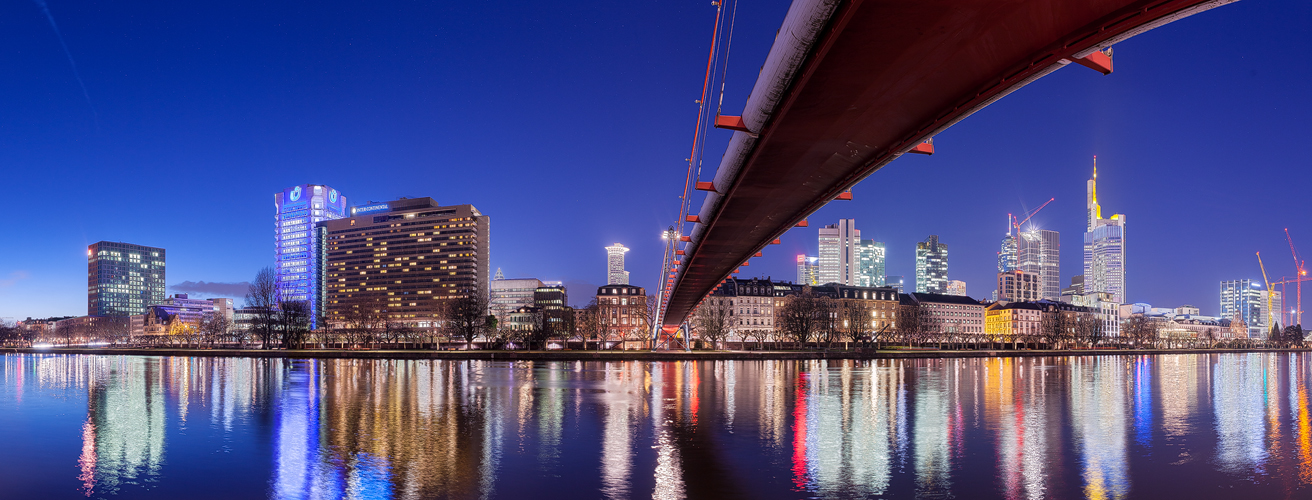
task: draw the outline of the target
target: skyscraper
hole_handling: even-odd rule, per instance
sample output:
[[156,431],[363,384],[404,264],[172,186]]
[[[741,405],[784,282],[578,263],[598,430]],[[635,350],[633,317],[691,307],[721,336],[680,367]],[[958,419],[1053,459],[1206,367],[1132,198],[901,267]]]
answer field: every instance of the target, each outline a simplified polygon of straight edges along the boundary
[[1061,286],[1059,260],[1060,241],[1058,231],[1032,228],[1020,233],[1016,239],[1017,249],[1017,268],[1027,273],[1037,275],[1041,284],[1039,292],[1042,299],[1059,300],[1061,296]]
[[860,231],[855,229],[855,219],[840,219],[839,224],[832,224],[819,229],[819,261],[820,265],[817,280],[820,284],[835,283],[847,285],[857,285],[859,281],[860,261],[859,253],[860,243]]
[[625,269],[625,253],[630,250],[618,242],[612,245],[605,247],[607,254],[607,285],[625,285],[629,284],[629,273]]
[[797,263],[797,283],[803,285],[813,285],[817,284],[818,258],[804,255],[797,255],[796,261]]
[[938,235],[930,235],[926,241],[917,243],[916,254],[916,293],[934,293],[943,294],[947,293],[948,269],[948,245],[939,243]]
[[148,306],[162,303],[165,298],[165,249],[118,242],[101,241],[88,246],[88,315],[121,317],[144,314]]
[[1013,271],[1017,269],[1017,241],[1012,231],[1015,226],[1014,220],[1012,214],[1008,214],[1007,230],[1006,234],[1002,240],[998,254],[998,260],[997,269],[999,273],[1004,273]]
[[1123,213],[1114,215],[1109,219],[1102,218],[1096,192],[1096,158],[1095,156],[1093,178],[1087,181],[1086,187],[1087,209],[1087,225],[1084,237],[1084,293],[1105,292],[1112,294],[1113,302],[1125,303],[1126,298],[1125,275],[1126,254],[1125,245],[1125,231],[1126,217]]
[[867,287],[880,287],[885,286],[885,267],[886,255],[884,243],[867,239],[860,241],[859,256],[858,286]]
[[1237,318],[1244,323],[1248,330],[1249,338],[1264,338],[1269,327],[1266,323],[1263,311],[1265,304],[1265,297],[1260,285],[1247,279],[1220,282],[1220,317],[1227,319]]
[[321,221],[339,219],[347,215],[347,199],[336,190],[322,185],[307,184],[294,186],[274,194],[275,210],[275,269],[279,301],[306,301],[310,304],[312,324],[317,325],[324,298],[324,287],[321,278],[323,270],[323,256],[314,250],[321,243],[319,231],[315,225]]

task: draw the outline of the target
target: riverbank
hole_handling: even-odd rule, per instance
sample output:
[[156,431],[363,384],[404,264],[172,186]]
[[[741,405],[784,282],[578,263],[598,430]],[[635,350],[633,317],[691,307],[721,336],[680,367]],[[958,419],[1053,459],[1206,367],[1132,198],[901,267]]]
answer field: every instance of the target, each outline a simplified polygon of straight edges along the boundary
[[51,347],[47,348],[0,348],[0,354],[69,354],[212,357],[290,358],[309,359],[407,359],[527,361],[674,361],[697,360],[750,360],[891,359],[1021,357],[1192,354],[1275,352],[1312,352],[1308,349],[1111,349],[1085,350],[934,350],[792,351],[594,351],[568,350],[532,351],[475,350],[471,351],[385,350],[277,350],[240,349]]

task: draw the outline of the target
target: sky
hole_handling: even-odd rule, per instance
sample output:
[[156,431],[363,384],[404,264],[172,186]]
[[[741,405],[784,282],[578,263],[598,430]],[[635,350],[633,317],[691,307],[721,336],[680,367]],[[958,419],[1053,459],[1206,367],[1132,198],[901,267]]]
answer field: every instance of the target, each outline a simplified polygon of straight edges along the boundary
[[[715,12],[708,1],[564,2],[82,2],[17,0],[0,4],[0,168],[9,210],[0,237],[0,319],[86,314],[86,246],[101,239],[164,247],[170,291],[239,297],[242,283],[273,262],[272,194],[299,183],[327,184],[356,202],[430,196],[442,204],[472,204],[491,219],[491,262],[507,276],[565,281],[573,304],[583,304],[606,279],[605,245],[624,243],[633,284],[654,288],[661,272],[661,230],[675,221]],[[1106,76],[1072,64],[1006,97],[935,137],[936,155],[902,157],[856,186],[853,201],[833,202],[810,217],[811,227],[793,229],[743,271],[792,281],[797,253],[816,253],[817,227],[852,217],[865,237],[887,244],[887,274],[914,277],[914,244],[935,233],[949,248],[949,278],[964,280],[970,296],[987,299],[995,281],[997,251],[1008,217],[1055,198],[1032,222],[1061,233],[1062,285],[1081,272],[1085,185],[1097,155],[1102,211],[1127,215],[1128,300],[1169,308],[1189,303],[1216,314],[1220,279],[1262,279],[1254,252],[1262,251],[1270,277],[1293,275],[1293,263],[1283,229],[1312,253],[1307,161],[1312,2],[1247,0],[1220,7],[1138,36],[1115,46],[1115,72]],[[724,95],[725,115],[740,111],[789,4],[774,0],[739,5]],[[707,142],[708,179],[730,135],[715,129]]]

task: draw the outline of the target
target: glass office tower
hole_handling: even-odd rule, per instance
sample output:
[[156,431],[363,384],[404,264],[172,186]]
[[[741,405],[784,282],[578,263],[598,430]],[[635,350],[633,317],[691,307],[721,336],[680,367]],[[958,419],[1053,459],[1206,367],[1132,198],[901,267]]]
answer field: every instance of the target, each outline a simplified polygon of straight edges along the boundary
[[148,306],[163,303],[165,296],[165,249],[118,242],[101,241],[88,246],[88,315],[118,317],[144,314]]
[[292,187],[274,194],[275,208],[275,272],[277,277],[279,301],[309,301],[315,326],[321,310],[322,292],[321,273],[322,259],[316,252],[315,239],[319,237],[315,227],[318,222],[343,218],[348,214],[346,197],[328,186],[307,184]]

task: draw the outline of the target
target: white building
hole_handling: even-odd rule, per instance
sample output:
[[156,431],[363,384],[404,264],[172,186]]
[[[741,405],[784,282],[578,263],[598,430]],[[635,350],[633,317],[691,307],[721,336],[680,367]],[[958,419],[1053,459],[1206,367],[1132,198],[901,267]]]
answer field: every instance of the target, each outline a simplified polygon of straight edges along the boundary
[[607,280],[608,285],[625,285],[629,284],[629,273],[625,269],[624,255],[629,249],[618,243],[616,243],[611,246],[605,247],[607,254],[608,269]]
[[534,293],[537,288],[545,286],[541,280],[534,278],[508,279],[493,279],[490,286],[491,292],[489,306],[490,312],[501,321],[505,321],[512,313],[521,308],[534,305]]
[[867,287],[885,287],[886,251],[884,243],[868,240],[861,240],[859,250],[859,261],[858,286]]
[[855,219],[841,219],[838,224],[832,224],[819,229],[819,270],[817,280],[820,284],[835,283],[847,285],[857,285],[860,281],[860,231],[855,229]]
[[1269,329],[1264,312],[1265,304],[1265,299],[1261,284],[1245,279],[1220,282],[1220,318],[1231,319],[1237,317],[1247,328],[1250,338],[1265,338]]

